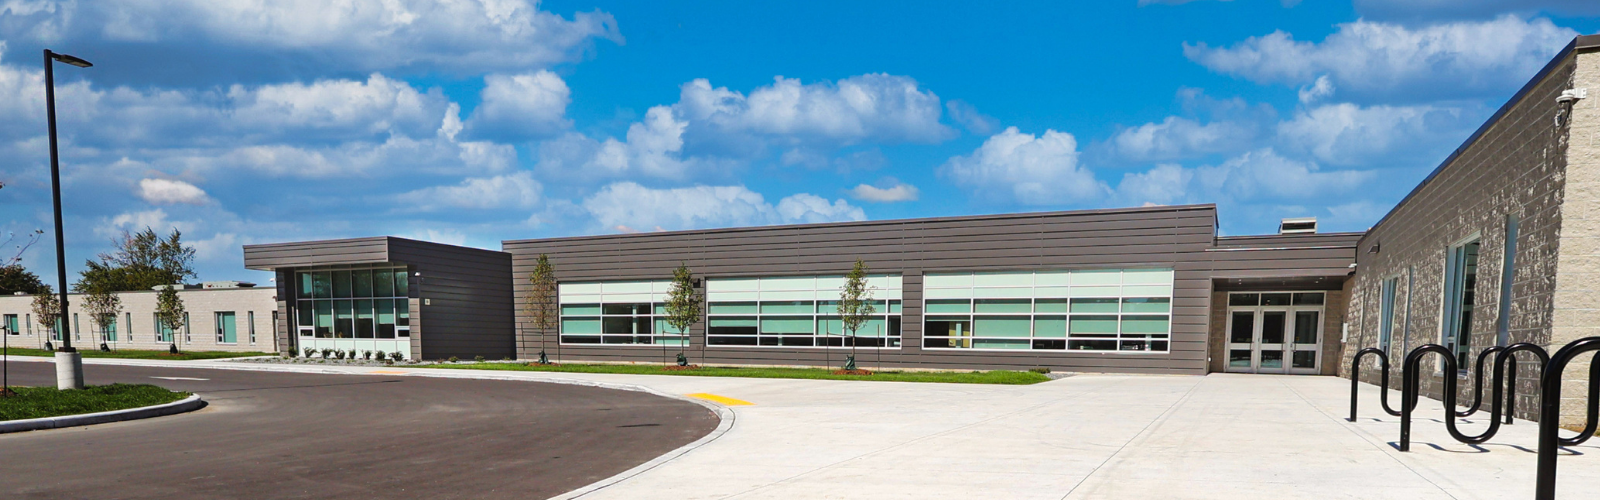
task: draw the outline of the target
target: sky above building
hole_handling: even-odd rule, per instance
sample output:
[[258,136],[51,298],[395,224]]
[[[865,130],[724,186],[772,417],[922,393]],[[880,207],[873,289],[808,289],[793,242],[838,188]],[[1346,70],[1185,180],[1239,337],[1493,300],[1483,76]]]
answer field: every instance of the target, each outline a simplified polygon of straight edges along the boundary
[[[131,0],[115,2],[0,0],[0,208],[0,231],[17,234],[0,256],[7,259],[35,228],[52,232],[41,48],[92,60],[94,68],[56,68],[69,273],[75,273],[124,230],[178,228],[197,249],[202,278],[266,281],[266,274],[242,269],[242,244],[389,235],[495,249],[506,239],[721,227],[1216,202],[1223,234],[1270,233],[1282,217],[1316,216],[1323,231],[1364,230],[1379,219],[1576,35],[1600,32],[1600,3],[1591,0],[1121,1],[1089,2],[706,2],[318,0]],[[24,255],[24,264],[44,277],[55,274],[49,235]]]

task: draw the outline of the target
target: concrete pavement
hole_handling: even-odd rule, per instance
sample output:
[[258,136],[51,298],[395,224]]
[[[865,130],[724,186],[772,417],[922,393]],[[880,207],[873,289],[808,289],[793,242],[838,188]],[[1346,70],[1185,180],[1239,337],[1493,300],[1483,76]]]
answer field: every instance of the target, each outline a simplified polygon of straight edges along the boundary
[[[1377,408],[1377,388],[1363,384],[1361,420],[1347,423],[1349,381],[1339,378],[1217,374],[1205,377],[1082,375],[1031,386],[1006,386],[413,369],[382,369],[419,375],[635,385],[670,394],[708,393],[754,403],[728,409],[737,418],[725,434],[696,448],[579,492],[584,499],[685,498],[1017,498],[1021,499],[1224,498],[1496,499],[1532,497],[1536,424],[1520,421],[1483,446],[1464,446],[1450,439],[1442,424],[1443,407],[1424,399],[1414,421],[1412,453],[1400,453],[1390,444],[1398,437],[1398,420]],[[1561,498],[1592,498],[1600,479],[1600,443],[1582,445],[1561,459]],[[298,369],[359,373],[373,368],[244,366],[253,369]],[[1465,419],[1469,434],[1483,428],[1487,416]]]

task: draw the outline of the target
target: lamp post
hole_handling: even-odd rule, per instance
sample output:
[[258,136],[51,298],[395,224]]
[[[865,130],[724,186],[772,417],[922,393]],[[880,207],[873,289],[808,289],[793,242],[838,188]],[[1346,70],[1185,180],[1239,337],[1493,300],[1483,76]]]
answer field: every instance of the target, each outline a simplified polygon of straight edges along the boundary
[[55,237],[60,309],[62,328],[62,345],[56,354],[58,390],[83,389],[84,383],[81,356],[71,345],[71,323],[67,320],[68,306],[67,274],[65,268],[64,239],[55,110],[53,75],[53,63],[57,61],[81,68],[87,68],[93,65],[87,61],[70,55],[55,53],[46,48],[43,52],[47,102],[47,121],[49,141],[54,212]]

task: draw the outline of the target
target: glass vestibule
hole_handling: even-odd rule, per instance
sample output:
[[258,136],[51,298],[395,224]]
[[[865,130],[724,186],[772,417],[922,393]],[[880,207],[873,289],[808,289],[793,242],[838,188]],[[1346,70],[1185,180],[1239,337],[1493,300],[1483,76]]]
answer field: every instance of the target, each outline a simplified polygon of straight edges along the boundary
[[298,294],[296,305],[296,326],[301,348],[361,351],[401,352],[405,357],[410,357],[410,274],[405,267],[375,267],[362,269],[347,269],[295,272]]
[[1228,318],[1226,325],[1226,371],[1244,373],[1315,374],[1320,373],[1322,318],[1325,311],[1325,292],[1237,292],[1229,294]]

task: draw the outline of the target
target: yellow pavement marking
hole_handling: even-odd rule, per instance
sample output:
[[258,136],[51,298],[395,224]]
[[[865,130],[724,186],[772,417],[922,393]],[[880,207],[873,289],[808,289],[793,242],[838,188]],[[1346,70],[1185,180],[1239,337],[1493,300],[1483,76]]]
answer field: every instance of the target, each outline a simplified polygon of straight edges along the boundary
[[685,395],[688,397],[710,401],[729,406],[733,406],[754,405],[754,403],[742,400],[706,393],[694,393]]
[[396,371],[374,370],[367,373],[374,374],[406,374],[409,372]]

